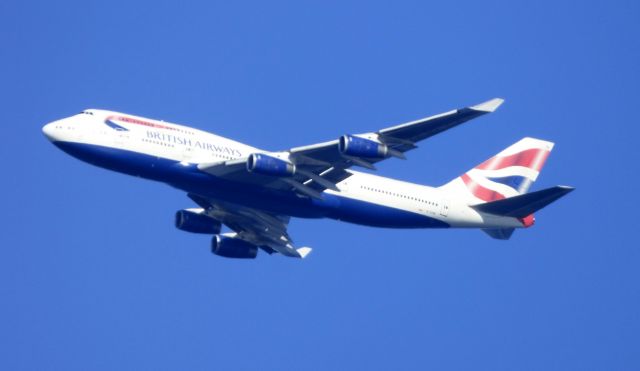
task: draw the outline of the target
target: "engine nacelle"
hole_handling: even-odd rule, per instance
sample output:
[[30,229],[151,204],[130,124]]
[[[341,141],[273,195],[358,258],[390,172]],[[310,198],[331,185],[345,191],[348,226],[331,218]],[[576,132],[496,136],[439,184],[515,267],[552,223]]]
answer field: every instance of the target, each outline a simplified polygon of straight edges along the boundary
[[295,165],[287,161],[263,154],[258,154],[257,153],[249,155],[247,162],[247,171],[265,175],[285,177],[286,176],[291,176],[295,174]]
[[218,235],[212,237],[211,247],[212,253],[216,255],[231,258],[252,259],[256,258],[258,251],[258,247],[248,242],[235,238]]
[[186,209],[177,211],[175,217],[175,227],[181,230],[194,233],[209,234],[218,234],[221,230],[221,222],[207,216],[201,212],[194,211]]
[[350,135],[344,135],[339,138],[339,150],[342,154],[355,157],[372,158],[383,158],[387,157],[388,151],[388,147],[384,144],[379,143],[372,140]]

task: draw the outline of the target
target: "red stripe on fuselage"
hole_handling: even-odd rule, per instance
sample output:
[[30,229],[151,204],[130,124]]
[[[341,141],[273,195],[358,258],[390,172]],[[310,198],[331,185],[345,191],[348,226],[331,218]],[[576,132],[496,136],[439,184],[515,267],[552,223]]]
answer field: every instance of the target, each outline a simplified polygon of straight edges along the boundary
[[498,192],[487,188],[481,185],[472,179],[465,173],[460,177],[471,192],[474,196],[478,198],[487,202],[492,201],[503,199],[506,197]]
[[141,125],[145,126],[159,129],[178,130],[178,129],[168,126],[154,123],[137,119],[132,118],[123,116],[111,116],[106,119],[109,120],[117,120],[126,123]]
[[546,160],[550,152],[543,149],[533,148],[535,149],[528,149],[512,155],[501,157],[502,156],[497,156],[490,159],[477,166],[476,169],[485,170],[497,170],[513,166],[518,166],[530,168],[539,172]]

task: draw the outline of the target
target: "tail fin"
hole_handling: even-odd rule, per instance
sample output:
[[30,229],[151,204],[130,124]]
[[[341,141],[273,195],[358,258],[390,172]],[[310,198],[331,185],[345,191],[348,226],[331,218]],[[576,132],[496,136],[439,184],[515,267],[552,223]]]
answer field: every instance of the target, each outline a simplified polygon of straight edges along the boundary
[[[489,209],[494,210],[503,205],[488,206],[502,200],[519,197],[527,192],[538,176],[555,143],[533,138],[524,138],[472,169],[441,187],[447,192],[466,201],[479,211],[488,212]],[[483,231],[493,238],[504,240],[509,239],[515,228],[498,228],[496,229],[483,229]],[[532,226],[535,217],[531,213],[520,218],[524,227]],[[479,205],[486,206],[486,210],[481,210]]]
[[524,138],[467,172],[441,187],[451,194],[465,199],[471,204],[475,204],[500,200],[526,193],[538,176],[555,143],[533,138]]

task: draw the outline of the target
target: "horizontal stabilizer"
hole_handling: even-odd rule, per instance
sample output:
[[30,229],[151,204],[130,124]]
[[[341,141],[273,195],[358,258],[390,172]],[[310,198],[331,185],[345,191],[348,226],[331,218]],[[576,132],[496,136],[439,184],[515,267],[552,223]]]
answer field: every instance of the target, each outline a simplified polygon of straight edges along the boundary
[[511,236],[513,233],[515,229],[513,228],[502,228],[500,229],[482,229],[483,231],[491,237],[495,239],[502,240],[508,240]]
[[538,191],[520,195],[508,198],[472,206],[476,210],[480,212],[503,216],[507,216],[519,218],[523,218],[541,209],[575,189],[573,187],[565,186],[557,186]]
[[312,248],[308,247],[303,247],[296,249],[296,250],[301,258],[305,258],[312,250]]

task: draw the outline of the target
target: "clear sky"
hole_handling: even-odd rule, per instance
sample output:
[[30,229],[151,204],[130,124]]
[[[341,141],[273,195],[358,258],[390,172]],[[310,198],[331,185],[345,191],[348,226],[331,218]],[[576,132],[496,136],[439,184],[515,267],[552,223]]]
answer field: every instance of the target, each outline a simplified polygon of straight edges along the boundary
[[[640,59],[640,7],[637,1],[574,2],[542,1],[510,2],[290,2],[36,1],[0,1],[0,106],[2,110],[2,210],[0,222],[0,370],[319,370],[323,369],[412,370],[636,370],[640,368],[640,271],[638,163]],[[365,132],[494,98],[507,99],[498,111],[422,143],[405,161],[390,160],[379,166],[378,174],[438,186],[527,135],[558,143],[533,190],[564,183],[578,190],[537,214],[537,224],[506,242],[492,240],[479,231],[374,229],[326,220],[293,220],[289,230],[298,244],[315,247],[305,261],[262,255],[254,261],[234,261],[211,255],[208,237],[179,232],[172,225],[175,210],[194,206],[184,194],[170,187],[95,168],[65,155],[43,138],[41,125],[87,108],[110,109],[187,124],[274,151],[334,139],[343,134]]]

